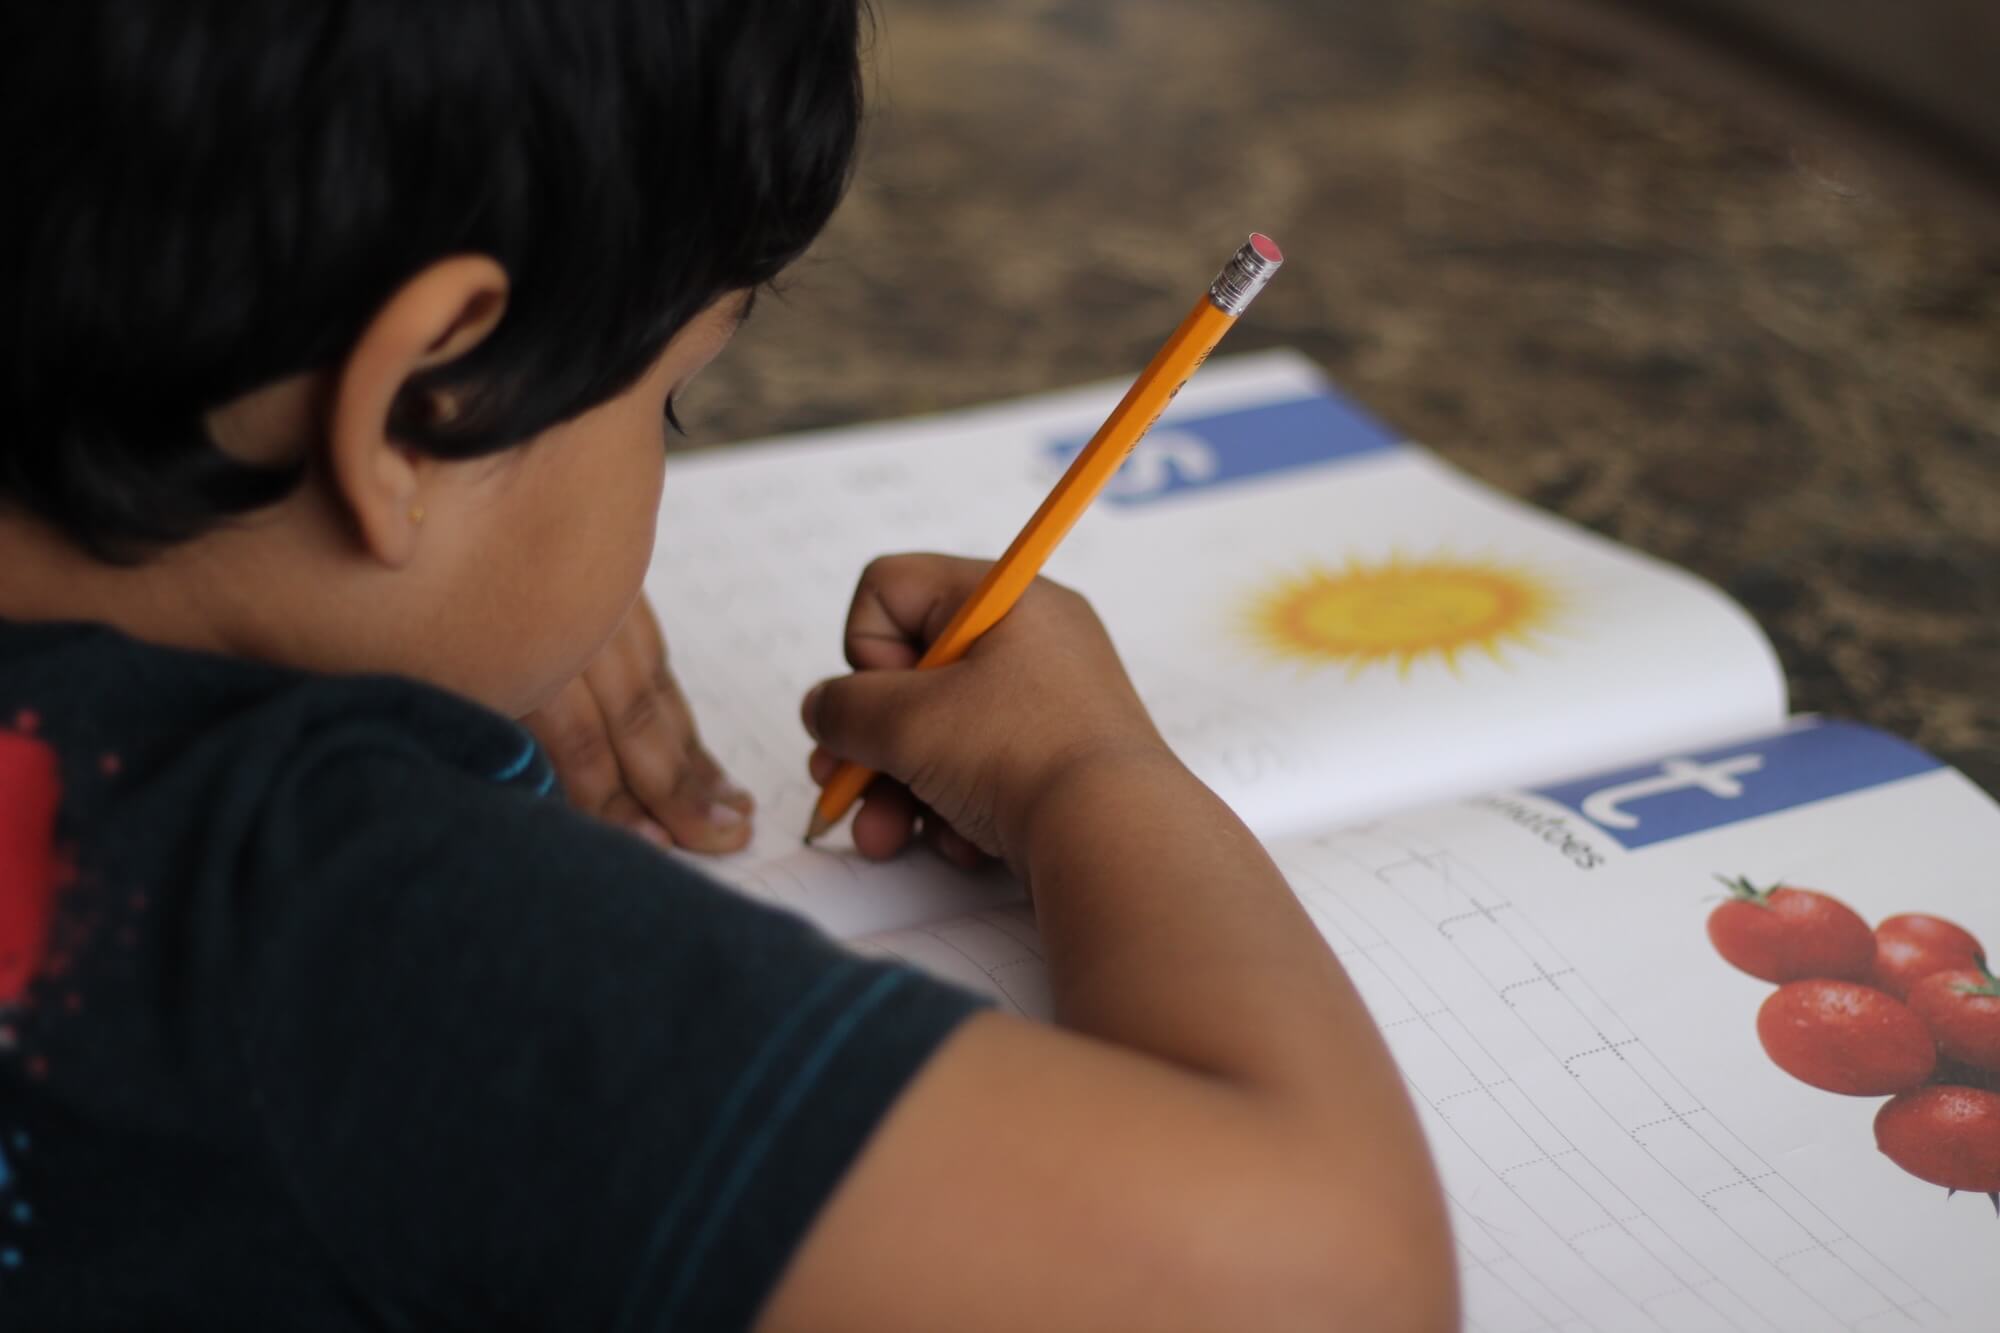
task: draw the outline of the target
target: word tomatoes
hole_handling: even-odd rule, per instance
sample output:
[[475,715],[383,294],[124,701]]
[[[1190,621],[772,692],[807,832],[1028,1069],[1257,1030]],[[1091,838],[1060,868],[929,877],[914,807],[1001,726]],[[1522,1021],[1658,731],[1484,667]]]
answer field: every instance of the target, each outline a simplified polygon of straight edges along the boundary
[[2000,1073],[2000,981],[1981,966],[1957,970],[1936,972],[1917,982],[1910,992],[1909,1006],[1931,1031],[1943,1055],[1987,1073]]
[[1834,898],[1811,890],[1779,885],[1760,891],[1745,878],[1723,879],[1733,898],[1715,909],[1708,918],[1707,929],[1711,942],[1725,960],[1752,976],[1780,984],[1808,979],[1867,981],[1875,963],[1877,938],[1860,916]]
[[1923,1084],[1934,1073],[1937,1051],[1931,1033],[1910,1008],[1879,990],[1847,981],[1813,979],[1787,983],[1768,997],[1757,1014],[1757,1034],[1767,1054],[1780,1068],[1813,1087],[1845,1095],[1876,1096],[1903,1092]]
[[1942,971],[1982,967],[1986,961],[1984,951],[1976,938],[1953,922],[1925,914],[1903,914],[1884,919],[1875,930],[1877,946],[1871,983],[1899,999],[1908,1000],[1912,987],[1929,975]]
[[1874,1129],[1878,1149],[1903,1170],[1925,1181],[1951,1189],[1992,1194],[2000,1191],[2000,1093],[1963,1086],[1935,1085],[1900,1094],[1885,1104],[1875,1118]]

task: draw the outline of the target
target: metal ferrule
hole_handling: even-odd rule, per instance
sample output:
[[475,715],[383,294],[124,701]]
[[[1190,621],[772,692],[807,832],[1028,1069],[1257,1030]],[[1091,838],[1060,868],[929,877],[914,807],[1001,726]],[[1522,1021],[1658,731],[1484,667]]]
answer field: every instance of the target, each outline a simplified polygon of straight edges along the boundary
[[1282,261],[1274,262],[1259,254],[1253,243],[1246,242],[1225,266],[1211,287],[1209,293],[1211,301],[1222,312],[1233,317],[1243,313],[1281,267]]

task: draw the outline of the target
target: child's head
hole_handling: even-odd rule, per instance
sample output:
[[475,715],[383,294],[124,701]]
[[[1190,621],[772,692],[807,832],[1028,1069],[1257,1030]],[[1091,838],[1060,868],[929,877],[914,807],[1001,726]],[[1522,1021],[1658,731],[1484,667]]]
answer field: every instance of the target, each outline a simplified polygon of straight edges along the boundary
[[528,707],[590,656],[633,597],[649,553],[668,396],[722,346],[752,292],[803,250],[829,218],[847,178],[859,113],[856,0],[353,0],[285,5],[71,0],[11,8],[0,22],[0,267],[0,521],[17,553],[52,543],[90,555],[66,566],[79,589],[147,586],[156,617],[161,582],[231,585],[179,599],[222,646],[321,667],[412,671],[510,708]]

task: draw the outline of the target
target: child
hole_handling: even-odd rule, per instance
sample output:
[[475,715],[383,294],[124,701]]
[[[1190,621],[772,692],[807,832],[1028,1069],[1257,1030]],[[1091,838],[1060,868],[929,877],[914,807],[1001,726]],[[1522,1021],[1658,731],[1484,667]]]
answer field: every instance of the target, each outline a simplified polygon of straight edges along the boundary
[[846,630],[853,673],[803,700],[820,779],[843,757],[892,776],[858,814],[857,841],[886,855],[923,822],[949,854],[1000,856],[1031,890],[1053,964],[1061,1028],[1012,1021],[921,975],[848,956],[801,922],[730,894],[626,831],[563,805],[546,754],[512,721],[573,691],[632,606],[648,561],[673,398],[728,341],[750,301],[822,228],[846,179],[857,123],[856,0],[352,0],[279,6],[69,0],[0,19],[5,417],[0,474],[0,1325],[10,1329],[1436,1329],[1454,1322],[1452,1262],[1439,1193],[1401,1083],[1354,993],[1255,841],[1161,744],[1085,603],[1042,584],[958,667],[920,675],[907,669],[981,567],[933,555],[880,560],[863,575]]

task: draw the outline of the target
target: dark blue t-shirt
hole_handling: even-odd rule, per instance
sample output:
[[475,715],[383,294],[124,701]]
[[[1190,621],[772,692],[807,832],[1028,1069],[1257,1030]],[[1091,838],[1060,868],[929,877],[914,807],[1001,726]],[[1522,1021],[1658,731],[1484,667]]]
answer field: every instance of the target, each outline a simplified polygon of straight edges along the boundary
[[810,1222],[900,1090],[977,1001],[904,969],[849,956],[799,920],[746,900],[633,838],[567,810],[546,761],[517,726],[452,696],[402,680],[325,678],[142,645],[99,627],[0,624],[0,1328],[11,1330],[726,1329],[751,1320]]

